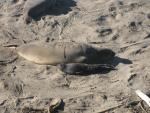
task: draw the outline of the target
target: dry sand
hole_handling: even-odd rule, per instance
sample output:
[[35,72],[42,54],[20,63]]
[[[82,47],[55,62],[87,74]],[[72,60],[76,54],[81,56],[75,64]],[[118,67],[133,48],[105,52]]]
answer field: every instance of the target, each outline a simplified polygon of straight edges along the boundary
[[[47,102],[54,98],[62,98],[64,103],[62,105],[56,112],[61,113],[145,113],[144,108],[149,113],[147,105],[144,103],[139,103],[130,107],[125,107],[129,102],[136,101],[140,101],[140,100],[135,93],[135,89],[139,89],[145,93],[150,93],[150,61],[150,4],[150,0],[70,0],[57,0],[57,4],[54,8],[37,20],[27,25],[23,22],[23,12],[24,0],[0,0],[0,113],[44,113],[43,109],[45,108]],[[37,65],[17,56],[14,47],[33,42],[34,43],[38,42],[42,43],[61,42],[74,42],[86,43],[98,47],[103,47],[110,48],[116,52],[116,58],[112,61],[118,70],[105,74],[97,74],[89,76],[75,76],[65,75],[54,66]],[[34,108],[29,110],[28,107]]]

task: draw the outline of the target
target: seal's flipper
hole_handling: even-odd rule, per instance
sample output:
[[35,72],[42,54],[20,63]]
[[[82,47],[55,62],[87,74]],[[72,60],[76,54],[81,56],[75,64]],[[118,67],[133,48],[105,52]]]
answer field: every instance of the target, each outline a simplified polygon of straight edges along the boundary
[[85,56],[81,56],[75,59],[76,64],[77,63],[83,63],[87,61],[85,60],[87,60]]

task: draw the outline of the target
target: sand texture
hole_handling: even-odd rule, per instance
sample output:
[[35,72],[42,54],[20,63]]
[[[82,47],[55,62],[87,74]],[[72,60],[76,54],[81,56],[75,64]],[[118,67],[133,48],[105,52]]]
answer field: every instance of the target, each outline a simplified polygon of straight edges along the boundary
[[[150,113],[150,110],[146,103],[142,102],[140,98],[135,94],[135,90],[139,89],[139,90],[150,95],[150,0],[56,0],[55,6],[47,10],[39,16],[31,20],[27,25],[24,21],[24,8],[27,1],[25,0],[0,0],[0,113],[48,113],[47,108],[50,101],[54,98],[61,98],[63,101],[62,105],[53,113],[61,113]],[[111,63],[118,69],[104,74],[95,74],[87,76],[67,75],[60,71],[56,66],[46,65],[39,65],[26,60],[16,54],[16,48],[29,43],[44,44],[51,44],[49,43],[63,44],[63,42],[80,43],[88,44],[95,47],[102,47],[112,49],[117,55]]]

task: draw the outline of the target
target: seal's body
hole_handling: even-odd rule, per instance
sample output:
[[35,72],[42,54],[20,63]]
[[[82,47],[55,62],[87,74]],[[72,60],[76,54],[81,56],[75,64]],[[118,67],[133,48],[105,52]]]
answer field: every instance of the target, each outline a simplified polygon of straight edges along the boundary
[[62,71],[67,74],[74,75],[83,75],[90,74],[101,73],[105,73],[111,70],[115,70],[114,66],[107,64],[90,64],[76,63],[70,63],[66,64],[58,64],[58,68]]
[[41,46],[35,45],[25,45],[27,46],[23,46],[17,49],[19,55],[28,60],[38,64],[55,64],[53,65],[60,63],[60,62],[64,62],[65,58],[64,60],[64,51],[62,51],[59,49],[56,50],[56,48],[50,47]]
[[73,45],[70,43],[68,43],[61,46],[50,45],[48,46],[33,44],[22,46],[17,49],[18,54],[24,58],[35,63],[40,64],[46,64],[55,65],[63,63],[81,63],[92,64],[96,64],[105,63],[113,58],[114,58],[115,54],[112,50],[103,48],[95,48],[91,46],[84,44],[79,44]]
[[28,60],[38,64],[45,64],[56,65],[62,63],[66,63],[70,62],[74,63],[79,62],[83,62],[85,59],[82,49],[80,46],[76,46],[72,47],[70,46],[67,48],[66,46],[62,46],[48,45],[50,46],[43,45],[39,45],[32,44],[28,45],[22,46],[17,49],[19,55]]

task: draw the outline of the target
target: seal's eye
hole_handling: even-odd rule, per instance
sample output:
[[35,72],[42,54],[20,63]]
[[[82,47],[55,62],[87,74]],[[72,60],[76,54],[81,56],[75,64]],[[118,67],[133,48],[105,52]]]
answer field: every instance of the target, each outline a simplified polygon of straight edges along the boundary
[[63,70],[66,66],[66,65],[62,63],[57,65],[59,69]]

